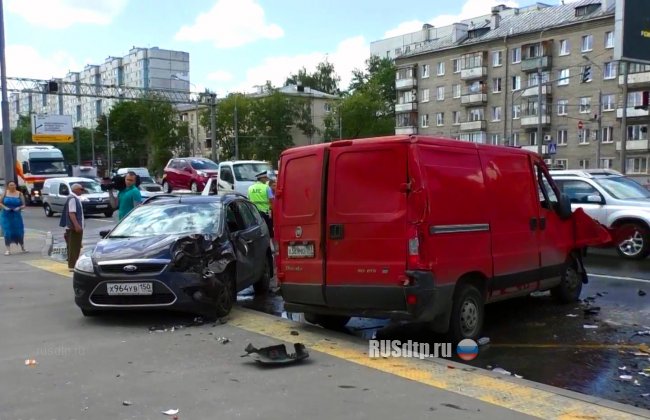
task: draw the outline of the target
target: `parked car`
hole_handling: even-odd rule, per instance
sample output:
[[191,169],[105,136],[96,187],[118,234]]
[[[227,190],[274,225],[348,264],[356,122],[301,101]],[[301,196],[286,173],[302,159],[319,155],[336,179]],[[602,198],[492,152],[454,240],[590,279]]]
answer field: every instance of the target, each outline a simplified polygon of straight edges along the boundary
[[[89,254],[81,256],[76,265],[73,276],[75,301],[86,317],[107,310],[149,309],[164,308],[195,313],[212,318],[224,316],[236,298],[235,293],[252,285],[258,294],[268,290],[273,273],[273,263],[268,229],[254,205],[245,199],[231,194],[216,196],[163,195],[150,198],[134,210],[109,232],[102,232],[103,237]],[[230,291],[213,302],[205,296],[212,296],[211,275]],[[191,259],[183,257],[192,254],[187,248],[198,248]],[[194,260],[204,258],[200,265]]]
[[138,187],[141,193],[142,198],[146,199],[155,195],[163,193],[163,189],[161,185],[155,182],[155,181],[151,176],[147,168],[141,167],[136,168],[122,168],[118,169],[116,174],[120,176],[125,176],[129,172],[134,172],[139,177],[140,183]]
[[591,170],[573,170],[551,171],[552,176],[562,192],[568,196],[574,209],[581,208],[589,215],[602,224],[612,229],[622,231],[622,237],[616,248],[619,254],[626,259],[634,260],[646,258],[650,253],[650,191],[632,179],[624,176],[618,171],[606,169],[595,169]]
[[240,160],[238,161],[222,161],[219,165],[218,190],[227,192],[232,191],[245,195],[248,193],[248,189],[256,180],[256,175],[261,172],[266,171],[270,179],[274,177],[275,173],[269,163],[263,161],[247,160]]
[[560,194],[539,155],[524,150],[418,136],[394,136],[385,138],[346,140],[285,150],[281,155],[274,215],[275,240],[280,244],[277,268],[286,311],[303,312],[307,321],[325,326],[343,326],[353,316],[401,319],[427,323],[434,332],[449,333],[456,340],[479,337],[483,324],[485,304],[547,290],[561,302],[577,302],[587,275],[582,259],[582,248],[611,241],[609,232],[579,209],[572,213],[568,199]]
[[162,184],[164,192],[168,193],[175,189],[189,189],[195,193],[202,191],[210,177],[217,176],[219,171],[219,165],[209,159],[203,158],[172,158],[168,163],[164,169],[163,179]]
[[103,214],[107,217],[112,217],[114,211],[110,205],[108,192],[102,191],[100,182],[86,178],[78,177],[46,178],[42,189],[43,209],[47,217],[51,217],[56,213],[61,213],[69,196],[71,193],[73,184],[81,184],[87,193],[82,194],[79,198],[83,207],[84,215]]

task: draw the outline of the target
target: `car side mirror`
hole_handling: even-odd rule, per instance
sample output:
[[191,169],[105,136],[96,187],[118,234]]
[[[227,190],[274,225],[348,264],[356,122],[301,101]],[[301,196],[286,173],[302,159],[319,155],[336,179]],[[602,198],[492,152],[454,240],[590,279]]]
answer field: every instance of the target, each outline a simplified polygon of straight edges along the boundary
[[99,235],[102,239],[106,237],[110,232],[110,230],[103,230],[99,232]]
[[601,196],[597,194],[593,194],[595,195],[590,195],[587,197],[587,201],[588,203],[603,204],[603,200]]
[[567,194],[561,194],[559,202],[558,210],[558,214],[561,219],[565,220],[570,218],[572,214],[571,203],[571,202]]

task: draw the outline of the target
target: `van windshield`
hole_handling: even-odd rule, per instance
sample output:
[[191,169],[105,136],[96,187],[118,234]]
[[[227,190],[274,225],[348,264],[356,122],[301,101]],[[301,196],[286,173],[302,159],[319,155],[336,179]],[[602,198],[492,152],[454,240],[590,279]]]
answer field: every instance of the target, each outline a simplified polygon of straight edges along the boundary
[[33,174],[67,174],[64,162],[62,161],[50,160],[46,160],[30,159],[29,163],[30,165],[30,172]]
[[620,176],[622,177],[615,177],[599,178],[595,180],[597,183],[611,195],[616,198],[626,200],[643,199],[650,198],[650,191],[635,181],[629,178]]
[[94,181],[78,181],[80,182],[75,182],[72,184],[79,184],[84,188],[85,192],[89,194],[96,193],[102,193],[102,191],[101,187],[99,183]]
[[272,169],[270,165],[265,163],[242,163],[233,165],[235,176],[238,181],[256,181],[256,175],[261,172],[266,171],[271,171]]

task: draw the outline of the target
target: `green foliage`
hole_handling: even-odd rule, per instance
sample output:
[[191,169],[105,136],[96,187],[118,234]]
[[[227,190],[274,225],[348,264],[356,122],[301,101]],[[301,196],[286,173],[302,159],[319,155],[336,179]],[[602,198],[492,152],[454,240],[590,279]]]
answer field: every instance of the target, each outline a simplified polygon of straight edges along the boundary
[[336,73],[333,64],[326,61],[318,64],[314,73],[309,74],[304,67],[299,70],[297,74],[293,74],[288,77],[285,82],[285,86],[292,84],[297,85],[300,81],[304,87],[308,87],[323,92],[334,95],[339,95],[340,93],[339,84],[341,79]]

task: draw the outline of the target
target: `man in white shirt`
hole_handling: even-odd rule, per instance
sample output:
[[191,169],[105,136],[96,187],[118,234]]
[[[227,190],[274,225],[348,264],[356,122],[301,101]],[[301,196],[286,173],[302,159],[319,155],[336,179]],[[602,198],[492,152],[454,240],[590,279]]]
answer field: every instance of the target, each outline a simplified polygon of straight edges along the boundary
[[73,184],[71,187],[73,194],[69,197],[65,207],[66,209],[65,215],[66,223],[65,225],[66,229],[65,236],[67,244],[68,264],[69,271],[73,271],[80,254],[83,236],[83,231],[85,224],[84,220],[83,207],[78,197],[84,193],[84,188],[79,184]]

